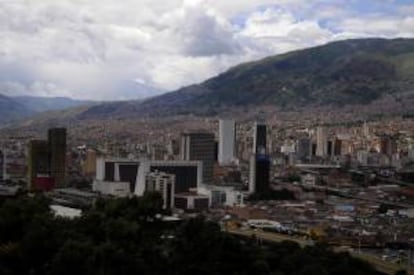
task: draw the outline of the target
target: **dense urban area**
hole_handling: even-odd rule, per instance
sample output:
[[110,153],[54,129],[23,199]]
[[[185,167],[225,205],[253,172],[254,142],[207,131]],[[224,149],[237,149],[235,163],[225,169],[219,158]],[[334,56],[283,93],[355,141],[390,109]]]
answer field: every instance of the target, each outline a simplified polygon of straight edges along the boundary
[[[127,216],[125,221],[117,220],[99,230],[109,230],[118,223],[133,222],[132,216],[119,210],[122,204],[128,204],[128,197],[138,205],[136,218],[142,220],[135,225],[126,225],[119,236],[128,239],[134,226],[142,227],[141,239],[154,224],[164,224],[153,234],[163,239],[164,253],[174,253],[176,246],[188,242],[189,227],[205,224],[212,227],[213,233],[204,233],[198,238],[206,238],[204,234],[219,234],[211,237],[222,246],[230,245],[229,252],[235,255],[219,255],[234,258],[238,249],[253,251],[258,244],[268,249],[296,250],[314,255],[321,249],[330,253],[341,253],[368,262],[378,271],[390,274],[414,269],[412,253],[414,241],[414,148],[413,120],[409,117],[396,117],[367,121],[332,123],[315,120],[276,119],[259,112],[253,119],[239,120],[228,118],[199,118],[155,120],[143,119],[131,123],[119,120],[119,125],[110,120],[64,128],[8,130],[1,133],[1,177],[0,194],[3,199],[1,223],[10,218],[14,223],[4,227],[1,236],[14,235],[11,239],[2,237],[0,244],[0,258],[10,253],[13,260],[17,238],[35,238],[25,231],[34,224],[20,219],[38,208],[48,220],[45,227],[35,228],[34,234],[42,234],[64,227],[53,223],[58,219],[68,226],[68,232],[59,232],[50,243],[43,244],[42,249],[54,248],[49,251],[54,255],[53,269],[79,259],[70,257],[70,251],[79,249],[82,253],[75,256],[85,260],[81,254],[99,253],[94,260],[104,261],[105,254],[117,249],[98,242],[89,247],[79,242],[67,243],[59,251],[56,244],[62,244],[65,234],[84,234],[89,238],[100,238],[96,232],[76,232],[74,223],[98,228],[100,223],[111,223],[100,219],[107,216]],[[248,268],[257,268],[264,273],[275,268],[264,251],[262,256],[243,268],[245,274],[252,274]],[[333,274],[332,267],[311,266],[315,273],[294,273],[288,267],[280,274]],[[40,272],[42,268],[27,260],[27,266],[18,266]],[[146,268],[154,268],[152,261],[158,260],[145,255]],[[360,274],[369,274],[369,268],[358,262],[361,266]],[[68,274],[72,272],[55,269],[51,274]],[[47,205],[56,218],[49,217],[44,209]],[[235,237],[247,240],[242,244],[233,243]],[[22,213],[14,217],[7,217],[21,208]],[[159,198],[145,199],[149,194],[159,194]],[[179,268],[170,274],[187,274]],[[87,270],[89,264],[85,262],[79,270]],[[105,235],[119,234],[115,232],[100,232]],[[293,242],[286,247],[277,243]],[[22,205],[13,205],[11,201],[19,201]],[[184,251],[190,251],[195,247],[186,247]],[[192,270],[201,274],[207,270]],[[209,256],[208,264],[216,256]],[[28,201],[27,194],[36,202]],[[165,257],[154,252],[154,257]],[[145,248],[140,248],[141,253],[145,254]],[[166,265],[165,259],[157,259]],[[186,257],[177,258],[178,263]],[[145,200],[150,206],[143,206]]]

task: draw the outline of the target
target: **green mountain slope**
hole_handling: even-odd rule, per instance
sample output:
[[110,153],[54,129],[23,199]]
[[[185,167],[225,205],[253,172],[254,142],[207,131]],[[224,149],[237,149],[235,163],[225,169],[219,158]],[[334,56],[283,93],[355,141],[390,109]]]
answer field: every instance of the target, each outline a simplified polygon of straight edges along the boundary
[[216,112],[233,107],[248,106],[273,105],[280,107],[341,106],[357,104],[369,104],[375,100],[391,94],[397,95],[401,94],[414,93],[414,39],[356,39],[335,42],[312,48],[292,52],[249,63],[239,65],[225,72],[198,85],[194,85],[169,93],[140,102],[116,103],[109,103],[95,106],[82,114],[82,117],[99,116],[105,115],[126,116],[136,114],[159,115],[187,113],[206,114],[211,111]]

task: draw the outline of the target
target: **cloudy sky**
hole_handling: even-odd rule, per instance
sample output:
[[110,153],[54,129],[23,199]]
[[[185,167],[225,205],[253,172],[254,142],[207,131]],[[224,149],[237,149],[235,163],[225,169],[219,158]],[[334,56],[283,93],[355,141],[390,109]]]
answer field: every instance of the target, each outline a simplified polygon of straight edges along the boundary
[[146,97],[202,81],[219,73],[236,64],[295,49],[317,45],[340,39],[363,37],[414,37],[414,0],[111,0],[0,0],[0,93],[11,95],[27,94],[45,96],[67,96],[75,98],[102,100],[115,100]]

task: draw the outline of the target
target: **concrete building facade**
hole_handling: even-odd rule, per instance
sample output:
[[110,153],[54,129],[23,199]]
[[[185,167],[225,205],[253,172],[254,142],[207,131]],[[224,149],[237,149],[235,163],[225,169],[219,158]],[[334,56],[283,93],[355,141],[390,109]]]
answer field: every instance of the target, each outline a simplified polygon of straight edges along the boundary
[[318,126],[316,132],[316,156],[323,157],[327,156],[328,143],[327,138],[326,128],[321,126]]
[[236,131],[236,124],[234,120],[227,120],[221,119],[223,120],[219,120],[219,140],[218,157],[218,161],[220,165],[226,165],[231,164],[235,161]]
[[170,174],[156,170],[153,172],[149,172],[146,176],[145,187],[146,191],[154,192],[158,192],[161,194],[163,201],[163,209],[170,209],[174,207],[175,183],[176,182],[174,174]]

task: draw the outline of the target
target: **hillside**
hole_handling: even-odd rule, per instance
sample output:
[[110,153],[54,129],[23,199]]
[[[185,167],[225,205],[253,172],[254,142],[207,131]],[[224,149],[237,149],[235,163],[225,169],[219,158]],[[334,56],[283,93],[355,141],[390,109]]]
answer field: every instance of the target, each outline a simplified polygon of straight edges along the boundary
[[0,94],[0,124],[1,124],[12,121],[13,120],[24,118],[28,116],[33,113],[32,111],[28,109],[24,106],[11,98]]
[[140,102],[135,101],[108,103],[93,106],[78,116],[79,118],[120,117],[126,117],[134,115],[146,115],[155,116],[173,114],[195,114],[202,115],[215,114],[227,109],[232,108],[251,106],[273,105],[282,108],[300,108],[324,106],[340,107],[350,105],[361,104],[368,105],[375,101],[390,95],[397,100],[414,97],[414,39],[356,39],[334,42],[321,46],[270,57],[257,61],[236,66],[225,72],[198,85],[194,85]]
[[15,96],[17,97],[12,97],[15,101],[26,107],[26,108],[35,112],[42,112],[49,111],[62,110],[72,108],[95,103],[90,101],[77,100],[65,97],[47,97],[25,96]]
[[34,118],[36,122],[45,120],[47,121],[52,120],[55,118],[62,119],[66,119],[66,117],[70,117],[74,119],[81,112],[88,109],[89,106],[93,106],[97,102],[89,101],[75,100],[70,98],[62,97],[46,97],[24,96],[7,96],[0,94],[0,126],[6,126],[12,123],[24,120],[30,117],[30,121]]

